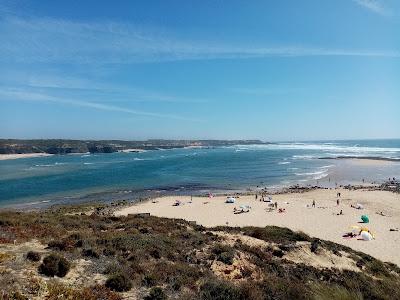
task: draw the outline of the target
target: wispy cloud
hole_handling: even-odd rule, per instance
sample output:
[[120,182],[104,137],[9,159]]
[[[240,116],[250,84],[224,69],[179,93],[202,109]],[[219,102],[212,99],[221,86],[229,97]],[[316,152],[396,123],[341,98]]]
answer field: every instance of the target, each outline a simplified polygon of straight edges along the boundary
[[390,15],[390,11],[388,9],[384,4],[382,0],[352,0],[356,3],[366,9],[374,13],[381,15],[386,16]]
[[291,89],[287,89],[267,88],[234,88],[230,90],[231,92],[253,96],[270,96],[285,95],[291,93],[292,93],[296,90]]
[[14,17],[0,19],[0,35],[2,39],[0,46],[0,61],[13,62],[73,63],[84,64],[120,64],[167,61],[213,59],[239,59],[273,57],[335,56],[389,57],[400,58],[400,52],[391,50],[372,50],[332,49],[308,46],[295,46],[267,47],[226,45],[208,41],[193,41],[175,38],[170,34],[158,34],[147,30],[143,30],[131,24],[110,22],[92,23],[75,22],[52,19],[41,19],[35,18],[24,20]]
[[136,87],[128,87],[123,85],[119,85],[95,81],[82,78],[76,78],[72,77],[62,78],[56,76],[48,77],[35,76],[30,78],[27,83],[27,86],[38,89],[53,90],[69,90],[70,93],[76,93],[80,95],[87,93],[98,97],[99,98],[110,98],[117,102],[122,102],[126,101],[133,102],[159,102],[182,103],[192,104],[201,103],[205,103],[209,101],[208,99],[177,96]]
[[13,89],[11,90],[0,90],[0,100],[7,101],[30,101],[50,103],[60,104],[73,106],[80,107],[84,107],[93,109],[98,110],[114,112],[120,112],[134,115],[141,116],[156,118],[163,118],[179,120],[184,121],[189,121],[198,122],[202,120],[183,117],[178,115],[156,113],[144,111],[108,104],[100,103],[78,99],[71,99],[64,97],[55,97],[51,95],[18,89]]

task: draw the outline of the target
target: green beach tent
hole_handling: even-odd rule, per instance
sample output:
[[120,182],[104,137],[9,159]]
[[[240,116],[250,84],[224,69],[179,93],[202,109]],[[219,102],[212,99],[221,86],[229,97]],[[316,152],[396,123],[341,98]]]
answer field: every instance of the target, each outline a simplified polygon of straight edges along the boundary
[[367,215],[363,215],[362,214],[361,219],[363,222],[364,223],[369,223],[369,219]]

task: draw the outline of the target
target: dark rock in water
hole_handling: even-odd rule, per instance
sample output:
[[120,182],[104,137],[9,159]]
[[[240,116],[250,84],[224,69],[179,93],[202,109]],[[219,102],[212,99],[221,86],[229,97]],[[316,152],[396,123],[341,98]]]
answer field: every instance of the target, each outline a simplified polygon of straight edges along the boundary
[[386,183],[381,184],[379,188],[380,190],[389,191],[397,193],[400,193],[400,181],[392,180],[388,181],[384,182]]

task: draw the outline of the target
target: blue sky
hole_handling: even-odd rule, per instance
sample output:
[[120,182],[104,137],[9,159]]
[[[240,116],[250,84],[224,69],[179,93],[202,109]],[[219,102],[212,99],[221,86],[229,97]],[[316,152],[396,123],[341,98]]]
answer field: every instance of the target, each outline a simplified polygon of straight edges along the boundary
[[87,138],[96,139],[199,138],[283,140],[347,139],[400,137],[400,1],[394,0],[214,1],[94,1],[22,1],[0,0],[0,138]]

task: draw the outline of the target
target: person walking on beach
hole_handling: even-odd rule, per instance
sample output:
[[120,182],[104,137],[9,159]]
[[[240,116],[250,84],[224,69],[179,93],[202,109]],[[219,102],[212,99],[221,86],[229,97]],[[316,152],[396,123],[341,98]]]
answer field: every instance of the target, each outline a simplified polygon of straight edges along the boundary
[[274,204],[276,210],[278,207],[278,203],[276,202]]
[[340,202],[339,198],[338,200],[337,198],[337,206],[339,206]]
[[315,203],[316,205],[315,200],[313,200],[312,205],[313,208],[315,208]]

